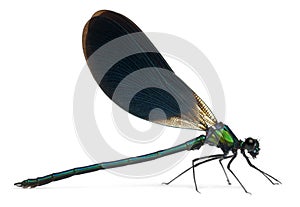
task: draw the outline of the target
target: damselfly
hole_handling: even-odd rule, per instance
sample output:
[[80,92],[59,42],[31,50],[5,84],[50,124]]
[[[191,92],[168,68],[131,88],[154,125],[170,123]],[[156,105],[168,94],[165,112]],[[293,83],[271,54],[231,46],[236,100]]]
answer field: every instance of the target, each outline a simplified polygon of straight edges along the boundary
[[[16,183],[15,185],[23,188],[40,186],[76,175],[112,168],[120,167],[149,161],[183,151],[198,150],[205,144],[211,145],[221,149],[223,153],[197,158],[192,161],[192,166],[165,184],[169,184],[192,168],[195,187],[198,192],[195,176],[195,167],[213,160],[218,160],[226,177],[228,184],[231,184],[221,160],[230,159],[227,168],[247,194],[248,192],[232,170],[231,165],[240,151],[250,166],[258,171],[273,184],[280,184],[281,182],[272,176],[253,165],[246,153],[255,158],[259,153],[260,149],[258,140],[250,137],[244,140],[238,139],[228,126],[218,121],[203,100],[178,77],[174,73],[166,61],[147,37],[131,20],[120,14],[106,10],[102,10],[95,13],[85,26],[83,32],[83,51],[92,75],[106,95],[119,106],[128,112],[138,117],[161,125],[205,131],[205,135],[201,135],[191,140],[176,146],[145,155],[80,167]],[[152,114],[150,120],[149,113],[158,107],[165,113]]]

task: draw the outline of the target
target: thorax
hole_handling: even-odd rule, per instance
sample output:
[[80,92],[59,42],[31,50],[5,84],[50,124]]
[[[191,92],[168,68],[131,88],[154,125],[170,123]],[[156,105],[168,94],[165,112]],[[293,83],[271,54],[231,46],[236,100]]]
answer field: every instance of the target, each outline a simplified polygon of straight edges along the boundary
[[237,138],[228,126],[223,124],[221,121],[213,126],[209,127],[207,131],[206,132],[206,138],[205,143],[210,145],[218,147],[222,149],[222,151],[226,153],[233,149],[238,147],[239,142]]

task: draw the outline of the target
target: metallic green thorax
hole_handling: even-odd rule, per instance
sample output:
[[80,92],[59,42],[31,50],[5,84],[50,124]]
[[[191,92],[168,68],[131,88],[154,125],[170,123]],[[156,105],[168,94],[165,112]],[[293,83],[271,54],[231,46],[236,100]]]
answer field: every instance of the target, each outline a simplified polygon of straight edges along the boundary
[[233,133],[228,126],[221,123],[218,123],[215,127],[211,127],[207,132],[206,141],[205,141],[207,144],[219,147],[225,152],[227,152],[238,145],[239,142],[237,138]]

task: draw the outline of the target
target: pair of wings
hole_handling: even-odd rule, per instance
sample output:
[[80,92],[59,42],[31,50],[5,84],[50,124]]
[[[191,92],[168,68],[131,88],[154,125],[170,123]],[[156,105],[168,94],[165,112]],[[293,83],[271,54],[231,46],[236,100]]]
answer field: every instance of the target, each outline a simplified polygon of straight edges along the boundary
[[178,77],[175,74],[163,57],[143,32],[131,20],[120,14],[106,10],[102,10],[95,13],[92,17],[86,24],[83,31],[83,48],[86,59],[92,75],[106,95],[115,103],[128,112],[142,119],[167,126],[184,128],[202,130],[206,130],[211,126],[218,122],[211,111],[199,96],[192,90]]

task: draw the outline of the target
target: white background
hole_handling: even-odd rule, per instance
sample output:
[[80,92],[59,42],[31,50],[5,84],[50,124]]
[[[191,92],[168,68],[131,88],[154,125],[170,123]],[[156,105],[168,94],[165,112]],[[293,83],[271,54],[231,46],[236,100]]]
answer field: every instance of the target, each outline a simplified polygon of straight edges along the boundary
[[[299,144],[299,108],[300,30],[300,3],[296,1],[201,1],[197,3],[186,1],[180,3],[161,1],[94,1],[90,2],[62,1],[15,1],[1,5],[0,18],[1,24],[1,72],[0,76],[1,104],[0,112],[1,140],[1,200],[1,206],[109,206],[155,206],[159,205],[178,206],[200,205],[205,206],[251,206],[255,205],[298,206],[299,166],[298,156]],[[74,89],[79,74],[85,62],[81,46],[81,33],[84,25],[94,12],[101,9],[108,9],[116,11],[130,18],[144,31],[170,33],[190,41],[206,55],[214,66],[223,84],[226,100],[226,122],[241,139],[250,136],[261,138],[261,153],[255,163],[282,181],[283,185],[273,186],[259,173],[249,168],[241,157],[233,164],[233,168],[252,195],[245,194],[231,175],[233,185],[228,187],[217,162],[198,168],[197,173],[199,188],[202,194],[194,192],[191,174],[187,174],[171,186],[161,186],[160,183],[169,179],[191,164],[191,159],[200,153],[192,152],[185,160],[171,170],[158,176],[145,179],[131,179],[117,176],[104,171],[78,176],[35,189],[19,189],[13,186],[13,182],[92,163],[81,147],[74,128],[72,111]],[[114,132],[111,117],[103,117],[107,128]],[[203,84],[187,83],[197,92],[202,90]],[[180,69],[175,65],[174,70],[181,76]],[[106,97],[99,91],[98,96]],[[109,103],[108,97],[102,100]]]

